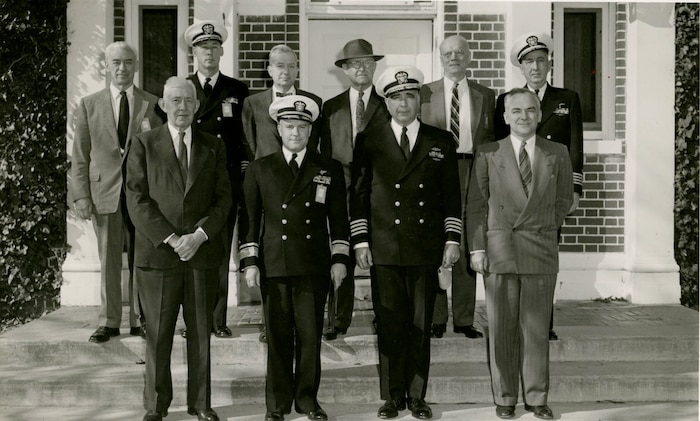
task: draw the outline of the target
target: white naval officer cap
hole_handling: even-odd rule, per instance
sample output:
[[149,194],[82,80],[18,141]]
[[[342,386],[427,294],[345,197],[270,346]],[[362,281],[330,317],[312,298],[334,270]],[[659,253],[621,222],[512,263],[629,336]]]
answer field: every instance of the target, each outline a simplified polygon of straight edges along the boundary
[[533,51],[540,50],[544,50],[549,54],[553,49],[553,40],[549,35],[542,33],[529,32],[524,34],[516,40],[511,49],[510,59],[512,64],[518,68],[524,56]]
[[222,23],[218,23],[214,21],[201,21],[188,27],[184,33],[184,37],[188,45],[192,47],[201,42],[208,40],[214,40],[220,42],[222,45],[226,40],[228,36],[227,31]]
[[320,110],[317,103],[312,99],[303,95],[288,95],[277,99],[269,106],[269,114],[272,119],[276,121],[283,119],[300,120],[312,123],[318,118]]
[[378,94],[383,97],[387,97],[396,92],[407,90],[419,90],[423,84],[424,76],[420,70],[414,66],[408,65],[402,66],[395,66],[387,68],[379,77],[376,84]]

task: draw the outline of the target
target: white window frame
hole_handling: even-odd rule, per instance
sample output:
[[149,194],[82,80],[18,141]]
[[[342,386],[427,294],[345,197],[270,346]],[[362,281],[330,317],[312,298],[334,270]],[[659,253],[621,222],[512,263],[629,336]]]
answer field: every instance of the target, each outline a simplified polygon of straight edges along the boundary
[[615,103],[615,86],[616,80],[615,63],[616,3],[561,2],[563,3],[553,3],[554,21],[553,33],[555,54],[554,65],[554,86],[564,86],[563,60],[557,60],[556,57],[566,54],[564,50],[564,12],[573,9],[599,9],[601,14],[601,66],[600,70],[601,84],[601,96],[600,100],[601,112],[601,130],[584,130],[584,138],[585,142],[584,149],[586,153],[622,153],[622,139],[616,139],[615,132],[615,120],[616,116]]
[[[185,78],[188,74],[188,66],[187,59],[189,51],[182,35],[189,25],[188,22],[188,13],[189,9],[188,0],[130,0],[125,2],[125,41],[137,48],[139,56],[139,62],[143,59],[140,42],[142,33],[139,13],[141,6],[152,6],[156,7],[171,6],[177,6],[177,32],[178,34],[177,75]],[[142,86],[142,70],[135,75],[135,82],[138,87]]]

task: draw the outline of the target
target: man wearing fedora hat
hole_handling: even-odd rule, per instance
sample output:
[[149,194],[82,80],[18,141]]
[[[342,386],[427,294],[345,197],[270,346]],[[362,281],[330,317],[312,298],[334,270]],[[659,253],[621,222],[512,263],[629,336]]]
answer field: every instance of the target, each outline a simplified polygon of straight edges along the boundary
[[[534,92],[540,98],[542,118],[537,127],[537,135],[551,141],[563,144],[567,147],[572,164],[574,185],[573,200],[569,213],[573,213],[577,209],[583,186],[583,137],[582,114],[580,102],[578,94],[573,90],[551,86],[547,81],[547,76],[551,68],[550,54],[553,48],[553,39],[545,33],[537,33],[529,32],[524,34],[516,40],[511,50],[510,59],[512,64],[520,69],[526,80],[526,89]],[[494,123],[496,141],[510,135],[510,129],[504,119],[505,103],[505,93],[497,98]],[[558,336],[553,328],[553,312],[551,314],[549,336],[550,340],[557,340]]]
[[[193,127],[215,136],[223,141],[227,151],[227,168],[232,192],[232,206],[224,229],[227,236],[224,243],[226,248],[220,271],[212,330],[217,337],[224,338],[231,337],[232,333],[227,326],[226,317],[229,281],[228,277],[232,238],[238,212],[238,203],[241,191],[242,172],[247,165],[247,158],[242,139],[243,135],[242,131],[241,112],[244,99],[248,96],[248,87],[243,82],[220,73],[219,65],[223,51],[222,44],[226,41],[228,34],[223,24],[215,21],[202,21],[189,26],[183,35],[187,43],[191,48],[197,63],[197,71],[188,77],[195,85],[200,106],[192,123]],[[181,335],[186,336],[184,329]]]
[[[380,123],[385,123],[390,117],[383,100],[377,93],[373,83],[373,76],[376,69],[376,62],[384,57],[374,54],[372,44],[363,39],[354,39],[345,44],[341,57],[334,64],[343,70],[351,85],[348,89],[324,103],[321,119],[320,153],[339,161],[343,166],[346,187],[350,187],[352,158],[356,135],[367,127]],[[336,305],[334,325],[330,325],[324,336],[326,340],[335,339],[338,334],[345,334],[351,323],[354,303],[354,259],[352,255],[351,263],[345,280],[335,295],[335,300],[329,300],[329,306]]]
[[338,288],[345,277],[349,260],[349,224],[347,214],[346,191],[341,164],[307,147],[312,124],[319,114],[319,109],[314,99],[301,95],[293,95],[278,99],[269,106],[269,117],[276,121],[282,145],[279,151],[252,162],[246,172],[240,224],[240,256],[246,282],[250,288],[264,284],[265,315],[268,331],[266,383],[266,421],[283,420],[294,404],[296,411],[307,415],[309,420],[327,420],[327,415],[317,401],[321,372],[320,352],[325,300],[331,282]]

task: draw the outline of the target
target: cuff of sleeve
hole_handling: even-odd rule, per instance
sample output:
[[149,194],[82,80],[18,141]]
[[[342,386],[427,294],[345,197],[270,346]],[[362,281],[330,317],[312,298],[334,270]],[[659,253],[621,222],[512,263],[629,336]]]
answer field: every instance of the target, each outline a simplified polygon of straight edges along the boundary
[[176,234],[174,233],[173,233],[166,237],[166,238],[163,242],[164,244],[168,244],[169,240]]
[[200,227],[198,227],[195,232],[199,232],[203,234],[204,236],[204,241],[208,241],[209,239],[209,238],[205,231]]
[[331,263],[333,264],[340,263],[344,264],[347,268],[349,268],[350,262],[349,256],[348,255],[340,254],[333,254],[331,258]]
[[362,248],[369,248],[369,242],[359,242],[353,246],[353,250],[356,250]]
[[447,243],[446,244],[458,245],[459,247],[460,243],[460,242],[449,240],[445,242]]

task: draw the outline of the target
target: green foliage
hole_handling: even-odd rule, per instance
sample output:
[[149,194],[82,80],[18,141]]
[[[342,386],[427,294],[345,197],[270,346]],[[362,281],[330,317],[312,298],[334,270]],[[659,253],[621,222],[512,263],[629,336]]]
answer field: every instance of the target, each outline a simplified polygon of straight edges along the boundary
[[680,267],[681,289],[681,303],[692,308],[698,308],[698,258],[699,254],[698,243],[698,205],[699,201],[698,190],[699,175],[698,168],[699,161],[698,138],[698,81],[700,76],[698,69],[698,15],[699,5],[695,3],[678,3],[676,7],[676,54],[675,71],[676,75],[675,102],[676,129],[675,174],[675,258]]
[[66,109],[66,0],[42,1],[39,8],[37,2],[29,0],[0,1],[0,106],[0,331],[12,326],[26,322],[58,306],[60,289],[62,281],[61,268],[66,252],[66,175],[67,166],[65,149]]

